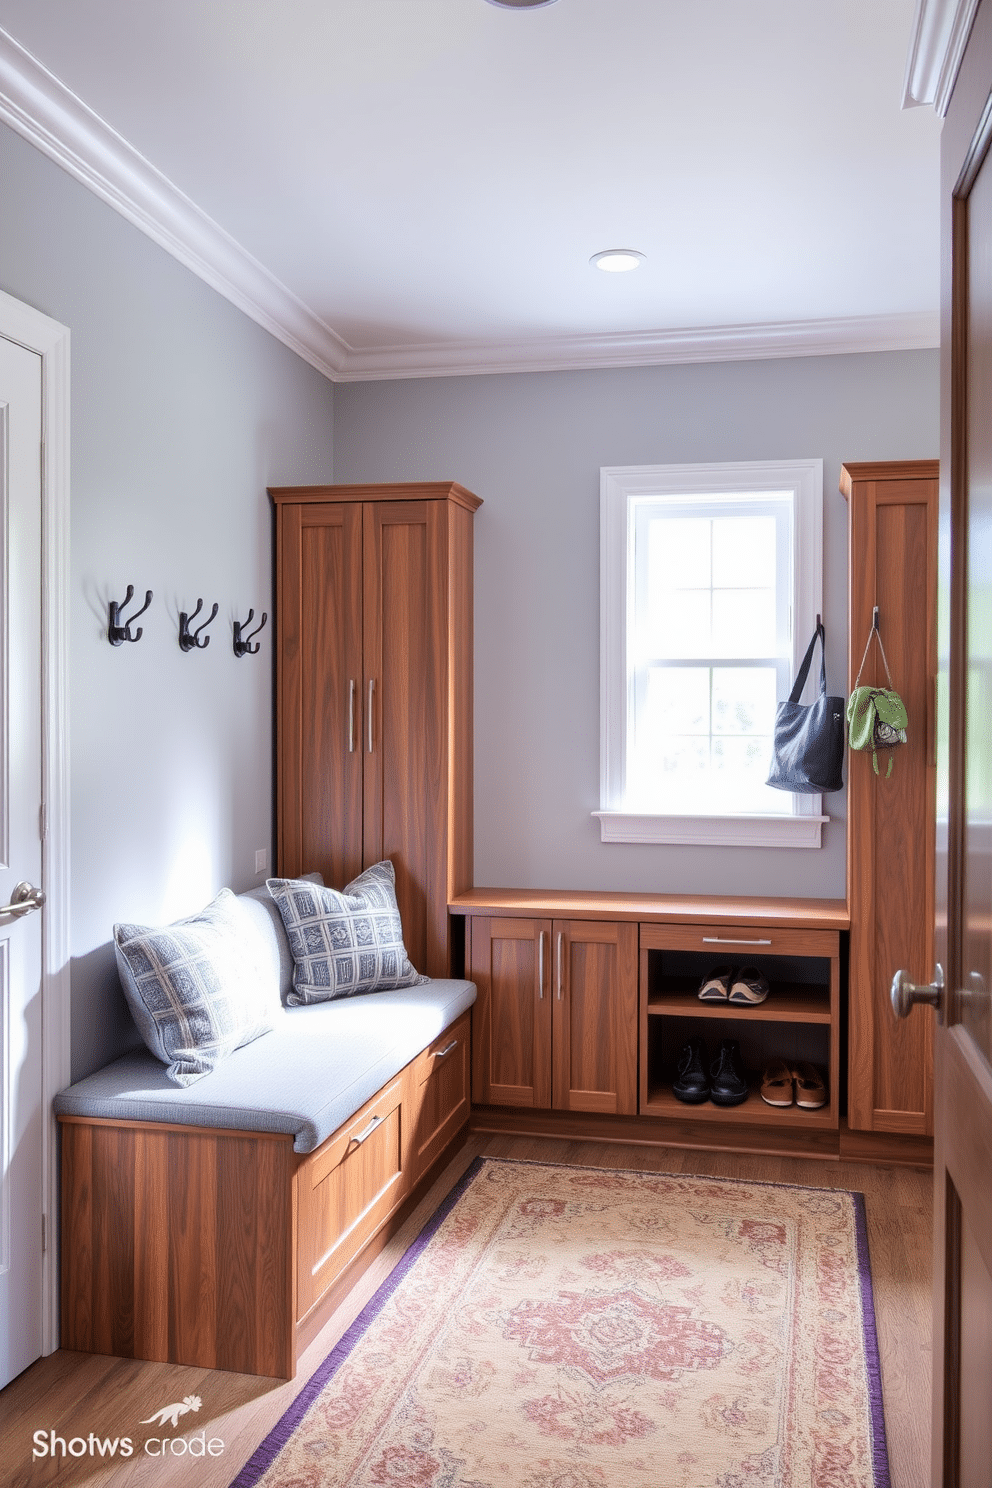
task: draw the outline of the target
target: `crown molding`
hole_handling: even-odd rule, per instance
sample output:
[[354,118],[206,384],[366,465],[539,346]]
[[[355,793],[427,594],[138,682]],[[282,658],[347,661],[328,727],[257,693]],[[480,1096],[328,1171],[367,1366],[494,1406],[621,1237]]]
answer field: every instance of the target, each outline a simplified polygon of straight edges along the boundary
[[362,348],[351,346],[6,32],[0,29],[0,119],[88,188],[249,317],[334,382],[518,372],[616,368],[679,363],[794,357],[936,347],[939,343],[938,313],[882,316],[623,333],[564,334],[503,340],[468,340]]
[[978,5],[979,0],[917,0],[904,85],[903,108],[932,104],[939,117],[945,116]]
[[618,368],[685,363],[781,358],[933,348],[939,346],[939,313],[919,313],[613,334],[561,335],[504,341],[472,341],[384,347],[372,350],[350,349],[335,379],[341,382],[519,372]]
[[223,296],[321,372],[334,379],[347,349],[342,340],[281,282],[7,33],[0,29],[0,119],[102,199]]

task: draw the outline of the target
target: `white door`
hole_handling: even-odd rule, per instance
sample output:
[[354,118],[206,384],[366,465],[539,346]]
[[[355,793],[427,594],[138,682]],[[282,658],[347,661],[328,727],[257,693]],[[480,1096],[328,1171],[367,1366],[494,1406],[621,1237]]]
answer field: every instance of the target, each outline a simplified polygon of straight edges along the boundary
[[0,1010],[0,1330],[0,1387],[27,1367],[43,1350],[42,1214],[44,1210],[42,1060],[42,918],[32,893],[42,882],[41,808],[42,788],[41,676],[41,519],[42,359],[38,354],[0,337]]

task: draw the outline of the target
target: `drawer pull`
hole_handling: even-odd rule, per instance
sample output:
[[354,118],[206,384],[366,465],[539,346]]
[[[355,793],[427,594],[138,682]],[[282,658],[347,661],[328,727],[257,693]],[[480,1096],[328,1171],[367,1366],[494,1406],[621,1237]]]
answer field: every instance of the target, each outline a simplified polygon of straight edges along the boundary
[[716,936],[710,937],[703,936],[702,939],[703,943],[709,943],[735,945],[771,945],[773,941],[769,938],[757,939],[721,937]]
[[371,1120],[369,1124],[363,1132],[353,1138],[352,1141],[355,1145],[360,1145],[366,1141],[383,1121],[384,1117],[376,1115]]
[[434,1057],[437,1059],[442,1059],[450,1053],[459,1045],[459,1039],[453,1039],[444,1049],[436,1051]]

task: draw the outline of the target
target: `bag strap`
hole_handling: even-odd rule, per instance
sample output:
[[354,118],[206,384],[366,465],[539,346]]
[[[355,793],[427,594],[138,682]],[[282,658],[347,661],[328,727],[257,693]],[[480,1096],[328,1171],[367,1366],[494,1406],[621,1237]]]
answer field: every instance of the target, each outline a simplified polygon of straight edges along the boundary
[[821,640],[820,695],[824,696],[826,692],[825,655],[824,638],[825,634],[823,624],[819,622],[807,649],[803,660],[797,672],[796,677],[789,699],[790,703],[797,704],[804,688],[807,680],[817,639]]
[[890,671],[878,628],[873,624],[868,639],[855,685],[856,689],[860,684],[862,673],[867,660],[873,637],[877,638],[888,682],[889,690],[894,690]]

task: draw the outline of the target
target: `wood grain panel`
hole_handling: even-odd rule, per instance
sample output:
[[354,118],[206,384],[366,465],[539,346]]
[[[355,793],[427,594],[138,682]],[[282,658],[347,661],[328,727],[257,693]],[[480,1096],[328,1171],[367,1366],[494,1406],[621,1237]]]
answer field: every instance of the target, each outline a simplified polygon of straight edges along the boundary
[[552,928],[555,960],[553,1045],[554,1071],[553,1105],[559,1109],[629,1114],[636,1112],[637,932],[635,925],[576,921],[555,921]]
[[[850,504],[850,688],[854,685],[877,603],[881,634],[896,689],[904,699],[909,714],[908,743],[895,750],[892,777],[884,779],[888,755],[879,756],[881,776],[875,776],[870,753],[848,754],[848,886],[851,911],[849,1022],[849,1118],[852,1129],[924,1136],[932,1132],[932,1013],[920,1007],[904,1022],[893,1019],[888,995],[893,973],[902,966],[918,982],[930,981],[933,968],[935,789],[933,708],[936,673],[936,548],[937,466],[931,461],[845,468],[841,484]],[[861,685],[888,685],[877,645],[872,646]]]
[[659,924],[794,927],[800,929],[846,930],[851,922],[846,900],[826,899],[712,896],[478,887],[453,896],[448,907],[459,915],[501,915],[630,921]]
[[294,1179],[297,1199],[297,1318],[302,1320],[405,1195],[407,1186],[403,1165],[403,1115],[404,1077],[394,1080],[324,1144],[301,1162]]
[[364,853],[367,866],[388,856],[395,866],[397,895],[407,950],[416,968],[431,976],[447,974],[447,765],[446,526],[443,510],[435,503],[384,503],[365,506],[365,697],[372,683],[371,751],[368,718],[365,732]]
[[522,919],[479,919],[472,922],[470,956],[471,976],[479,991],[473,1018],[473,1100],[486,1104],[551,1106],[551,1048],[552,1002],[550,971],[551,922]]
[[454,503],[448,507],[448,581],[447,604],[448,688],[447,707],[451,756],[449,762],[447,842],[447,881],[444,904],[454,895],[472,886],[474,879],[473,731],[474,635],[472,602],[474,525],[471,512]]
[[404,1159],[410,1184],[416,1184],[467,1121],[470,1113],[471,1056],[471,1013],[466,1012],[419,1056],[413,1065],[406,1128],[408,1154]]
[[62,1346],[102,1353],[288,1377],[294,1370],[293,1317],[288,1279],[292,1277],[291,1138],[193,1129],[157,1131],[152,1124],[63,1122]]

